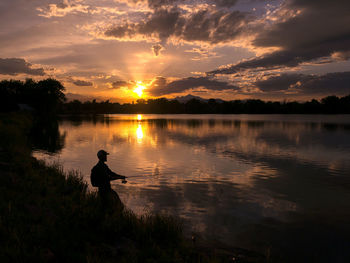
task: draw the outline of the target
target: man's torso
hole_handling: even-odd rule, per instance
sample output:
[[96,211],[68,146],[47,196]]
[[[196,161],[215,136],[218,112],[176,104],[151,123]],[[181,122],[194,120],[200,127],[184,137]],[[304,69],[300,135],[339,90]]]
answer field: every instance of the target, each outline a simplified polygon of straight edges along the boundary
[[102,191],[111,190],[110,178],[109,174],[109,170],[108,166],[104,163],[100,161],[93,167],[93,173],[95,173],[98,181],[98,185],[99,191]]

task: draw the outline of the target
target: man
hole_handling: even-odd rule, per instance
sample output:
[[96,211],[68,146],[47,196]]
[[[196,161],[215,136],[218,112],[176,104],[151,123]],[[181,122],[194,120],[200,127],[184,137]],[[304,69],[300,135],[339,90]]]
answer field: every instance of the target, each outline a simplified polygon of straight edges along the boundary
[[116,205],[123,209],[123,205],[117,193],[112,190],[111,186],[110,181],[119,179],[123,179],[122,183],[126,183],[126,177],[112,172],[109,168],[105,163],[107,160],[107,155],[110,154],[103,150],[99,150],[97,154],[99,160],[97,164],[92,168],[91,173],[91,182],[94,187],[98,187],[99,191],[99,195],[103,201],[103,205],[110,207]]

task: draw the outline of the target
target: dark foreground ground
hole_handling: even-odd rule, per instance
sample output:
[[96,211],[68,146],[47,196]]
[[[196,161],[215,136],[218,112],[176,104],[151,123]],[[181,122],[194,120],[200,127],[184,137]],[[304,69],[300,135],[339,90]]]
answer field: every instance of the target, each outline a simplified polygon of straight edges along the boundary
[[76,171],[65,175],[59,166],[48,166],[32,157],[30,147],[30,131],[33,125],[33,117],[26,114],[0,114],[0,262],[157,262],[274,262],[268,255],[261,255],[241,249],[208,242],[197,237],[193,240],[184,236],[181,223],[178,219],[169,216],[149,214],[139,217],[127,209],[123,211],[116,209],[106,212],[95,193],[90,193],[86,185]]

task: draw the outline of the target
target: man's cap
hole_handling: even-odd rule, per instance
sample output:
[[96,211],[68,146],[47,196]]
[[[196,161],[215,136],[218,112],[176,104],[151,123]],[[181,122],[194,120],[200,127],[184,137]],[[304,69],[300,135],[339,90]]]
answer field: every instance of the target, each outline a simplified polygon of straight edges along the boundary
[[100,158],[104,156],[109,155],[109,153],[103,150],[99,150],[97,153],[97,157]]

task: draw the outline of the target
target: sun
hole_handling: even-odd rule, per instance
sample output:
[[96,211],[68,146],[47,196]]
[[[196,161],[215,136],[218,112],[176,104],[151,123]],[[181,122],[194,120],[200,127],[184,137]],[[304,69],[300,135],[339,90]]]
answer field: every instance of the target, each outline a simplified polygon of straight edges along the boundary
[[138,97],[142,97],[143,93],[143,90],[147,88],[143,85],[142,84],[141,80],[140,82],[139,80],[136,84],[136,88],[132,91],[138,95]]

